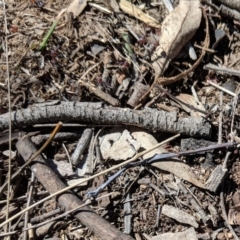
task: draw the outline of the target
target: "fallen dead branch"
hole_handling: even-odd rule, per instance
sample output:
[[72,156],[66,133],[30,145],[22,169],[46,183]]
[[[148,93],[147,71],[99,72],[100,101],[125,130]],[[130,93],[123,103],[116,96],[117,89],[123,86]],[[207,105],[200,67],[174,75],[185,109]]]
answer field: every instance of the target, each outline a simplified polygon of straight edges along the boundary
[[[84,205],[74,216],[98,236],[102,239],[132,239],[131,237],[126,235],[114,227],[105,220],[95,213],[88,207]],[[31,168],[37,178],[42,184],[50,193],[54,193],[60,190],[65,188],[66,186],[57,176],[46,164],[42,156],[38,155],[32,165]],[[74,194],[68,191],[68,192],[60,195],[57,199],[59,206],[66,211],[73,209],[83,204],[82,203],[79,198]],[[37,150],[32,142],[27,137],[22,139],[18,142],[16,146],[20,154],[24,159],[27,162],[30,156],[36,154]]]
[[[135,125],[143,127],[143,128],[166,132],[179,133],[184,135],[197,136],[201,136],[207,138],[211,137],[211,125],[206,121],[201,118],[184,118],[178,117],[176,112],[169,113],[164,111],[159,111],[155,109],[147,108],[143,110],[135,110],[124,108],[118,108],[108,107],[100,103],[65,102],[63,102],[57,105],[42,105],[20,110],[18,111],[12,112],[12,128],[20,128],[23,126],[29,126],[38,123],[46,123],[59,121],[68,122],[88,122],[102,124],[116,124]],[[0,131],[7,129],[9,120],[9,113],[0,115]]]

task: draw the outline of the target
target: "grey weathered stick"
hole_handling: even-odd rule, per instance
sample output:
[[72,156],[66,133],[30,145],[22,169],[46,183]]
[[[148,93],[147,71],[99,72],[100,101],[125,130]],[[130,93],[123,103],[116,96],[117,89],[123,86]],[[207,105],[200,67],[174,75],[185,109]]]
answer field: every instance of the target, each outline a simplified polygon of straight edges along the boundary
[[86,128],[88,129],[85,129],[81,137],[78,142],[76,147],[71,157],[71,160],[73,165],[77,165],[79,162],[81,156],[88,145],[91,139],[92,133],[92,129]]
[[[12,112],[12,127],[15,128],[32,125],[38,123],[45,123],[61,121],[66,122],[88,122],[102,124],[117,124],[136,125],[148,129],[166,132],[179,133],[184,135],[197,136],[208,138],[211,136],[211,125],[201,118],[180,118],[176,112],[169,113],[164,111],[159,111],[155,109],[147,108],[143,110],[134,110],[126,108],[106,107],[101,103],[64,102],[57,105],[36,106]],[[0,115],[0,132],[8,128],[9,118],[9,114],[8,113]]]
[[226,17],[232,18],[238,21],[240,21],[240,15],[239,11],[232,9],[222,4],[221,5],[219,9],[220,13],[224,15]]
[[[132,238],[118,230],[104,219],[92,211],[89,207],[85,206],[76,212],[75,216],[82,224],[86,226],[92,231],[101,239],[107,239],[111,240],[116,239],[132,240]],[[46,165],[44,160],[41,155],[38,155],[32,165],[30,170],[34,171],[36,177],[48,191],[49,193],[53,193],[58,191],[66,187],[66,186],[50,168]],[[69,191],[68,192],[61,194],[57,199],[59,206],[66,211],[77,207],[82,204],[79,198]],[[32,142],[27,138],[22,138],[16,145],[18,151],[25,161],[28,161],[29,157],[34,154],[37,150]]]
[[[54,138],[55,142],[56,140],[61,141],[65,141],[69,139],[75,139],[81,136],[82,132],[81,134],[80,131],[78,132],[61,132],[56,134]],[[50,134],[40,134],[42,135],[33,136],[32,135],[31,140],[35,145],[39,145],[43,143],[44,142],[49,138]]]
[[229,7],[240,11],[240,1],[226,0],[218,0],[216,1],[220,2],[225,5]]
[[204,65],[203,69],[210,70],[212,70],[220,74],[227,74],[235,76],[239,76],[238,77],[240,76],[240,71],[232,68],[230,68],[223,66],[218,66],[214,64],[210,63],[205,65]]

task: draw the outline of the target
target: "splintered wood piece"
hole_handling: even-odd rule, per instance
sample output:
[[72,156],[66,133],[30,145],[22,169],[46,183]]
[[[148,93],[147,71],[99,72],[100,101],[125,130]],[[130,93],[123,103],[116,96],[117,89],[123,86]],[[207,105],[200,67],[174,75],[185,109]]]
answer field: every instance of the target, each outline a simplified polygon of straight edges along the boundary
[[93,130],[88,128],[86,129],[85,129],[81,137],[78,142],[76,147],[71,157],[72,164],[76,166],[79,163],[81,156],[85,150],[88,146],[91,139],[92,134]]
[[227,174],[227,169],[222,167],[221,165],[219,166],[217,166],[212,172],[209,178],[205,184],[205,188],[212,192],[216,192],[218,188],[221,184],[225,178]]
[[188,224],[194,227],[194,228],[198,228],[198,224],[195,219],[194,217],[187,213],[179,209],[169,205],[164,205],[162,208],[162,214],[176,220],[177,221],[181,223]]
[[135,6],[135,5],[128,1],[124,0],[120,0],[119,5],[122,10],[130,15],[131,15],[140,20],[144,22],[150,26],[152,27],[159,28],[161,27],[160,23],[157,20],[145,13],[140,9]]

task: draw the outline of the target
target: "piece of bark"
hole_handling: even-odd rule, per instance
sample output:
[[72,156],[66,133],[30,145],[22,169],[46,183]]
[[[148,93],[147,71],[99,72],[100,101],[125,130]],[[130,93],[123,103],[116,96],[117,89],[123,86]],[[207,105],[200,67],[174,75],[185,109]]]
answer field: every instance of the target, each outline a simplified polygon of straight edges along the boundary
[[[78,138],[81,134],[80,132],[59,132],[61,133],[57,133],[54,138],[54,141],[65,141],[65,140]],[[32,135],[31,140],[34,144],[39,145],[45,142],[46,142],[50,135],[51,134],[40,134],[42,135],[33,136]]]
[[[124,108],[105,107],[102,103],[92,103],[70,102],[63,102],[55,106],[49,105],[40,107],[38,106],[34,106],[30,108],[14,111],[11,114],[12,124],[12,128],[15,128],[25,126],[29,126],[38,123],[47,123],[60,121],[65,122],[88,122],[102,124],[115,124],[136,125],[150,130],[175,133],[179,133],[185,135],[195,136],[207,138],[211,138],[211,125],[206,121],[200,118],[182,118],[178,117],[176,112],[169,113],[164,111],[159,111],[155,109],[146,108],[143,110],[135,110]],[[0,115],[0,131],[6,130],[9,126],[9,113]]]
[[198,240],[198,239],[197,235],[193,227],[190,228],[182,232],[170,233],[165,233],[152,237],[151,240]]
[[229,7],[240,11],[240,1],[238,0],[237,1],[231,0],[218,0],[216,1],[220,2],[225,5]]
[[[93,231],[95,235],[102,239],[128,239],[132,239],[131,237],[121,232],[114,227],[105,220],[91,210],[88,206],[84,206],[76,212],[74,216],[84,225],[88,227],[90,231]],[[32,164],[31,169],[35,174],[37,178],[47,190],[50,194],[58,191],[66,187],[66,186],[57,176],[45,163],[44,158],[40,155],[38,155]],[[64,211],[68,211],[76,208],[83,204],[79,198],[74,194],[70,190],[69,192],[64,193],[57,197],[58,204]],[[37,150],[32,142],[27,137],[20,140],[16,145],[18,151],[25,161],[26,161],[33,155],[37,152]]]
[[219,9],[220,13],[226,17],[228,17],[234,19],[238,21],[240,21],[240,15],[239,11],[235,10],[225,6],[225,5],[222,4]]
[[191,205],[193,209],[197,212],[198,215],[202,220],[205,225],[209,220],[210,219],[209,215],[206,214],[204,210],[195,199],[189,192],[185,186],[183,185],[185,184],[179,183],[178,186],[179,186],[181,190],[188,199],[188,201]]
[[[186,138],[185,139],[181,139],[181,144],[180,142],[181,150],[182,151],[184,151],[198,149],[200,147],[208,147],[208,146],[216,144],[216,142],[209,141],[202,139]],[[205,153],[203,152],[199,153],[193,153],[193,155],[200,155]],[[214,151],[212,150],[210,150],[205,152],[209,152],[211,153]]]
[[79,163],[81,156],[89,144],[90,142],[93,130],[89,128],[88,128],[86,129],[85,129],[81,137],[78,142],[76,147],[71,157],[71,160],[73,165],[77,165]]
[[130,89],[131,92],[132,90],[132,94],[129,99],[127,103],[129,105],[134,108],[135,107],[136,107],[138,103],[140,98],[142,97],[145,92],[149,90],[149,86],[147,85],[145,85],[139,82],[136,82]]
[[205,188],[212,192],[216,192],[219,187],[224,180],[227,174],[228,170],[229,169],[224,168],[220,165],[221,166],[217,166],[212,172],[209,178],[205,184]]
[[162,208],[162,214],[171,218],[172,218],[181,223],[188,224],[194,227],[194,228],[198,228],[198,224],[195,219],[194,217],[187,213],[179,209],[172,206],[166,205],[165,204]]

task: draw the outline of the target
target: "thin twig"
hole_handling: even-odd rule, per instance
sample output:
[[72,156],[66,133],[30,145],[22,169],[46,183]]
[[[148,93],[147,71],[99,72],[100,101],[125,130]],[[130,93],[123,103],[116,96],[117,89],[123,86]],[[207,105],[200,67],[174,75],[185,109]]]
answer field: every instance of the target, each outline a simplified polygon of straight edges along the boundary
[[207,82],[214,87],[234,97],[238,96],[236,94],[228,90],[227,89],[220,86],[216,84],[211,81],[208,80]]
[[[6,70],[7,86],[8,92],[7,96],[8,100],[9,118],[9,162],[8,160],[9,167],[8,174],[9,178],[7,182],[8,186],[7,195],[7,204],[6,217],[6,221],[9,217],[9,212],[10,200],[11,174],[11,161],[12,155],[11,157],[12,147],[12,126],[11,107],[11,97],[10,95],[11,91],[9,74],[9,70],[8,51],[8,42],[7,35],[6,33],[5,40],[5,48],[6,66]],[[7,31],[7,21],[6,12],[5,1],[2,1],[3,6],[4,18],[5,31]],[[7,225],[6,227],[6,232],[7,230]],[[10,227],[9,228],[10,230]]]
[[25,231],[31,229],[40,227],[53,221],[55,221],[61,218],[65,217],[71,213],[75,212],[76,211],[85,206],[90,205],[93,201],[97,200],[95,201],[101,200],[101,199],[109,196],[113,194],[114,193],[108,193],[108,194],[101,196],[92,201],[93,200],[88,199],[85,203],[81,205],[76,208],[69,210],[55,217],[38,224],[30,226],[30,227],[23,229],[23,231]]
[[235,240],[239,240],[239,239],[232,227],[228,222],[228,220],[225,206],[224,202],[224,198],[223,191],[221,191],[220,196],[220,204],[222,211],[222,215],[225,222],[225,223],[231,232],[234,237]]
[[[31,205],[32,199],[33,189],[33,185],[35,177],[34,172],[32,172],[31,175],[30,187],[28,195],[28,199],[27,202],[26,207],[29,207],[30,203]],[[25,214],[24,224],[24,228],[27,228],[29,220],[29,212],[28,210]],[[28,239],[27,233],[25,230],[23,233],[23,239],[26,240]]]
[[223,115],[222,111],[223,99],[223,94],[221,91],[219,96],[220,98],[220,106],[221,110],[220,108],[219,118],[219,122],[218,135],[218,143],[221,144],[222,142],[222,119]]
[[179,134],[178,134],[158,144],[151,148],[141,152],[137,154],[132,158],[124,162],[114,166],[101,172],[94,175],[85,179],[82,179],[67,187],[58,191],[43,199],[24,209],[7,220],[0,224],[0,228],[7,224],[30,209],[31,209],[40,204],[51,198],[67,191],[79,185],[95,178],[102,175],[126,165],[131,162],[135,161],[136,160],[141,156],[144,155],[149,152],[175,139],[181,135]]
[[[9,177],[10,180],[14,179],[20,172],[34,160],[37,156],[41,154],[50,143],[53,139],[56,134],[60,129],[62,125],[62,122],[58,122],[58,123],[55,128],[54,130],[48,139],[40,149],[26,162],[25,161],[25,165],[24,163],[23,166],[16,171],[12,176],[13,177]],[[2,186],[0,190],[0,194],[3,191],[7,184],[7,182],[5,182]]]
[[91,67],[82,75],[78,81],[79,82],[84,79],[85,76],[95,68],[101,63],[98,63],[96,64]]

